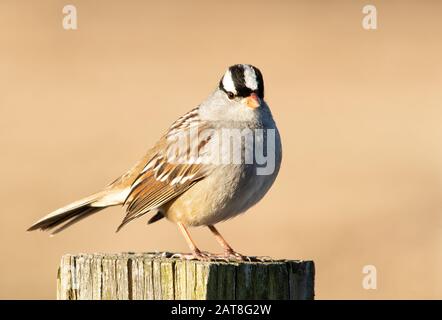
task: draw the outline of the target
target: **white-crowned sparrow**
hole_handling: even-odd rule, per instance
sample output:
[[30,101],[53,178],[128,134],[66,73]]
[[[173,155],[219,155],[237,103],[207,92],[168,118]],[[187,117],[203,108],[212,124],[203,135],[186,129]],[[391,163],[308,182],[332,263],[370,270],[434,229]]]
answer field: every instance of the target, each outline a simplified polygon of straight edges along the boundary
[[110,184],[102,191],[70,204],[51,213],[35,223],[27,230],[52,230],[53,235],[73,224],[109,206],[126,205],[127,213],[118,230],[127,223],[149,212],[155,213],[147,223],[152,223],[164,217],[178,224],[192,252],[189,256],[202,259],[211,255],[204,253],[197,248],[190,236],[186,226],[208,226],[222,246],[226,257],[244,258],[230,247],[213,225],[219,222],[231,218],[245,211],[259,201],[271,187],[278,173],[282,157],[279,133],[268,106],[264,100],[264,84],[261,72],[255,66],[240,64],[230,67],[221,79],[217,88],[203,103],[177,120],[161,138],[133,168]]

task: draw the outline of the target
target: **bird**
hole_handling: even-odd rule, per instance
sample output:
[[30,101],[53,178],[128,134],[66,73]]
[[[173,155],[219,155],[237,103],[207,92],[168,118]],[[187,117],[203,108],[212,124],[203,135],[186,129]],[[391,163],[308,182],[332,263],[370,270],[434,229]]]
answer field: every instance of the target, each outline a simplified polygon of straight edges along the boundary
[[[228,67],[215,88],[203,102],[176,120],[160,138],[132,168],[98,192],[53,211],[33,224],[27,231],[39,230],[51,231],[51,235],[57,234],[83,219],[111,206],[123,206],[126,210],[126,214],[117,231],[130,222],[146,214],[152,215],[146,224],[151,224],[164,218],[176,224],[183,235],[191,251],[189,254],[181,254],[183,258],[202,260],[218,257],[243,260],[247,257],[235,251],[219,232],[215,224],[232,218],[246,211],[260,201],[272,186],[279,172],[282,158],[281,138],[269,107],[264,98],[264,80],[261,72],[257,67],[247,64],[236,64]],[[192,238],[189,227],[207,226],[223,249],[223,254],[215,254],[200,250]],[[263,163],[263,156],[274,161],[266,169]],[[258,149],[267,153],[258,159]],[[225,143],[236,139],[237,143]]]

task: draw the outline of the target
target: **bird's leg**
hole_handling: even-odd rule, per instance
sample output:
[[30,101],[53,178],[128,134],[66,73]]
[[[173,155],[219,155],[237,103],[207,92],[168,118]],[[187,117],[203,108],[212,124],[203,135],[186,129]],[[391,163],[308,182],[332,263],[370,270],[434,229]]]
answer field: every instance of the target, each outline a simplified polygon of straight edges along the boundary
[[192,254],[177,254],[173,256],[184,258],[187,259],[191,259],[195,258],[199,260],[207,260],[209,257],[199,249],[198,248],[195,243],[191,237],[189,232],[185,226],[180,222],[176,222],[185,239],[188,245],[192,252]]
[[224,251],[224,257],[228,258],[232,258],[242,260],[246,260],[246,257],[236,252],[227,242],[213,225],[208,225],[208,227],[213,234],[214,234],[215,238],[219,244],[223,247]]

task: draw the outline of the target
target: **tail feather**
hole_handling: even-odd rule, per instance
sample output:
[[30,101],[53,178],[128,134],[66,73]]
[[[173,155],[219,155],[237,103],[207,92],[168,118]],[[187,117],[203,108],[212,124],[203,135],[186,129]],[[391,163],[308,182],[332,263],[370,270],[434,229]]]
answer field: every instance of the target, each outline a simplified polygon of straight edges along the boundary
[[[115,205],[122,204],[122,202],[115,201],[115,197],[113,197],[111,202],[109,197],[110,193],[108,192],[101,192],[80,200],[58,209],[44,217],[31,226],[27,231],[40,230],[45,231],[54,230],[50,233],[53,235],[64,230],[68,227],[81,220],[107,207]],[[109,201],[105,200],[109,199]]]
[[[85,208],[82,212],[76,215],[74,215],[65,221],[59,223],[58,222],[56,226],[60,225],[61,226],[56,229],[52,231],[51,230],[51,235],[54,235],[64,230],[74,224],[103,209],[105,209],[105,207],[88,207],[90,208]],[[55,224],[54,226],[51,228],[55,227]]]

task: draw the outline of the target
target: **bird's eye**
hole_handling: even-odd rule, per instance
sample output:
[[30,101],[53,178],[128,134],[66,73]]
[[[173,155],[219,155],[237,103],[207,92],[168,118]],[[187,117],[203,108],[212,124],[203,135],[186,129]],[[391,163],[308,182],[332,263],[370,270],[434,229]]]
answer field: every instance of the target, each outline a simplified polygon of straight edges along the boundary
[[234,93],[230,92],[227,92],[227,95],[229,99],[233,99],[235,97]]

